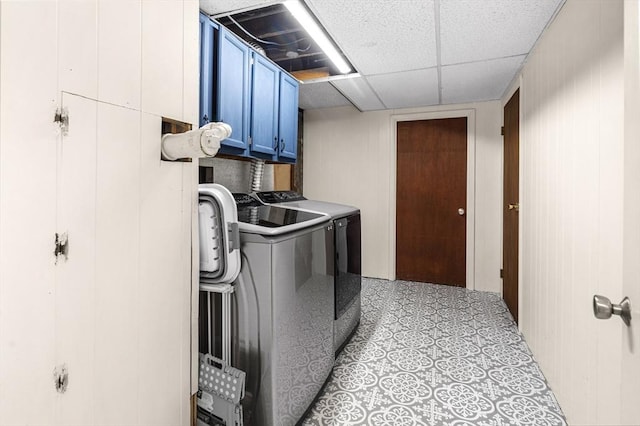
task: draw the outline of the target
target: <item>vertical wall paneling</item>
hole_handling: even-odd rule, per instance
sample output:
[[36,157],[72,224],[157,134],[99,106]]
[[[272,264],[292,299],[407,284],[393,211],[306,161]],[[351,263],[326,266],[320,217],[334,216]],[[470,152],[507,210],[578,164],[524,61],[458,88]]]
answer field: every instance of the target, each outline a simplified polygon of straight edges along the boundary
[[[187,391],[192,394],[196,394],[198,387],[198,310],[199,272],[197,214],[198,195],[197,191],[198,177],[198,162],[194,160],[195,167],[183,167],[185,188],[191,188],[191,193],[184,192],[183,197],[186,203],[183,214],[190,212],[191,218],[184,218],[185,223],[191,223],[191,228],[185,230],[184,235],[190,237],[183,242],[188,247],[192,247],[190,251],[182,250],[183,256],[190,253],[191,257],[187,259],[186,267],[191,275],[191,294],[187,304],[190,322],[182,326],[187,332],[182,339],[189,339],[191,353],[183,355],[182,360],[190,358],[190,387],[182,392]],[[200,56],[199,27],[192,24],[199,21],[199,2],[195,0],[184,0],[184,19],[185,23],[184,38],[184,80],[183,119],[197,126],[199,122],[199,82],[185,77],[191,75],[199,75],[200,69]],[[185,406],[182,412],[182,418],[188,420],[190,413],[190,406]],[[182,382],[183,386],[187,383],[183,378]],[[183,351],[188,346],[182,345]]]
[[194,123],[194,128],[198,127],[199,119],[199,80],[194,81],[186,76],[198,76],[200,72],[200,54],[199,31],[199,24],[194,26],[194,22],[199,23],[199,4],[198,0],[184,0],[183,11],[183,72],[185,77],[183,79],[183,109],[181,119],[187,122]]
[[[153,408],[148,405],[138,414],[151,424],[162,425],[185,424],[180,417],[188,400],[181,399],[184,383],[189,386],[189,355],[183,358],[182,350],[189,347],[189,332],[184,333],[183,324],[191,319],[185,306],[191,295],[190,286],[190,272],[185,273],[185,264],[189,267],[190,243],[184,244],[183,192],[182,185],[184,163],[170,163],[160,161],[160,116],[142,113],[142,135],[140,196],[141,200],[140,211],[140,297],[139,301],[140,323],[139,343],[141,358],[138,366],[140,378],[138,385],[140,400],[154,394]],[[157,394],[156,389],[166,389],[162,394]],[[159,241],[172,242],[159,245]],[[175,368],[167,369],[165,365],[171,365]]]
[[[182,217],[183,221],[181,251],[183,266],[183,275],[191,278],[182,282],[180,288],[182,311],[181,347],[182,351],[181,360],[187,363],[182,371],[191,373],[187,376],[183,375],[180,383],[182,387],[181,394],[195,394],[198,389],[198,340],[197,333],[198,329],[199,277],[199,239],[197,225],[198,197],[197,188],[199,177],[198,168],[190,165],[183,165]],[[182,413],[184,421],[188,421],[190,413],[188,407],[184,406]]]
[[619,295],[622,276],[622,207],[623,169],[622,104],[623,98],[622,3],[596,0],[569,1],[565,5],[533,51],[522,72],[521,151],[521,290],[521,329],[541,366],[570,422],[576,424],[616,424],[619,420],[620,383],[616,380],[620,351],[620,324],[594,320],[590,302],[595,293]]
[[489,102],[475,109],[475,173],[473,183],[476,195],[474,209],[475,249],[474,280],[476,290],[501,292],[502,284],[500,277],[500,270],[502,263],[502,217],[501,213],[502,199],[502,138],[500,134],[500,127],[502,120],[502,106],[498,103]]
[[[186,425],[190,423],[191,369],[191,327],[197,317],[192,311],[192,245],[198,163],[172,163],[160,161],[161,115],[197,123],[198,97],[198,1],[62,0],[42,2],[0,2],[0,288],[0,424],[4,425]],[[54,263],[54,233],[69,232],[68,260]],[[57,394],[53,379],[54,366],[65,364],[69,375],[67,391]],[[69,109],[69,133],[63,135],[53,120],[58,106]],[[155,114],[141,113],[146,108]]]
[[[608,294],[618,303],[622,298],[623,262],[624,155],[624,59],[623,0],[612,3],[608,1],[599,3],[600,31],[598,50],[604,53],[600,62],[599,95],[605,101],[600,104],[599,112],[601,124],[599,129],[600,151],[600,166],[599,243],[602,250],[596,290],[597,294]],[[598,325],[598,373],[597,377],[598,399],[598,412],[601,420],[620,422],[621,382],[611,379],[620,377],[621,339],[623,328],[620,323],[610,322]]]
[[[190,228],[186,229],[183,234],[187,239],[182,242],[188,247],[192,247],[190,251],[184,249],[183,256],[190,253],[191,257],[186,259],[186,273],[191,274],[191,283],[191,292],[190,297],[186,302],[185,313],[191,313],[182,318],[190,318],[190,323],[182,325],[186,332],[183,337],[190,345],[191,354],[185,353],[182,359],[190,359],[191,373],[190,388],[185,390],[193,394],[197,392],[198,358],[197,342],[198,310],[199,272],[197,221],[197,206],[198,162],[194,160],[195,168],[191,165],[183,166],[184,180],[184,188],[191,188],[191,193],[185,190],[183,197],[185,201],[183,223],[191,223]],[[184,46],[183,50],[184,62],[183,114],[182,120],[193,123],[196,128],[199,123],[199,80],[190,79],[185,76],[199,75],[200,70],[200,58],[199,25],[193,25],[199,21],[199,2],[195,0],[184,0]],[[183,418],[188,420],[191,411],[188,406],[183,412]],[[182,345],[184,351],[188,345]],[[183,385],[188,382],[182,380]]]
[[[638,118],[640,114],[640,7],[636,0],[625,0],[624,5],[624,67],[625,71],[624,136],[624,261],[623,291],[620,297],[627,296],[632,302],[632,322],[640,318],[640,246],[640,191],[640,167],[640,122]],[[640,351],[637,347],[640,343],[640,327],[636,321],[630,329],[623,330],[621,374],[626,378],[622,383],[621,398],[621,424],[640,424]]]
[[142,4],[140,0],[120,0],[116,1],[104,0],[98,0],[98,38],[97,42],[98,64],[98,98],[103,101],[140,110],[141,76],[141,45],[142,35],[141,30]]
[[384,111],[371,112],[363,114],[349,107],[305,111],[304,128],[305,153],[304,170],[305,181],[304,194],[307,198],[338,202],[358,206],[362,212],[362,273],[367,276],[389,278],[394,271],[390,271],[389,264],[389,188],[390,180],[388,160],[391,150],[390,139],[392,135],[389,123],[389,113]]
[[70,375],[71,384],[61,399],[56,417],[59,424],[84,426],[94,424],[93,410],[96,403],[93,386],[96,378],[96,370],[103,371],[94,362],[95,341],[100,338],[94,334],[95,316],[93,303],[96,299],[96,153],[97,102],[65,93],[62,97],[62,105],[67,108],[72,119],[68,135],[62,137],[59,145],[58,172],[57,233],[67,232],[69,239],[68,259],[59,258],[56,270],[56,300],[55,309],[56,347],[56,365],[66,364]]
[[97,99],[98,74],[97,11],[97,0],[74,0],[72,1],[58,1],[58,29],[59,53],[58,57],[59,63],[59,90]]
[[98,104],[97,134],[96,197],[96,297],[94,303],[96,344],[95,349],[95,362],[98,367],[95,385],[97,403],[95,407],[95,417],[106,424],[125,424],[137,418],[140,401],[137,393],[139,377],[138,371],[141,354],[138,349],[140,336],[139,329],[139,316],[145,313],[139,309],[141,276],[139,268],[140,220],[140,112],[133,110],[102,103]]
[[[141,103],[143,111],[176,119],[182,119],[183,107],[184,70],[183,63],[184,36],[183,1],[142,1],[142,61],[141,70],[142,74]],[[190,24],[198,27],[198,20]],[[197,79],[197,68],[194,72]]]
[[[0,423],[9,426],[29,424],[50,425],[55,423],[54,408],[56,394],[51,380],[55,357],[55,285],[53,247],[56,225],[55,220],[56,186],[55,179],[57,134],[53,119],[57,103],[57,41],[56,36],[56,2],[2,2],[0,7],[0,142]],[[32,401],[39,401],[35,410]]]
[[469,185],[475,188],[477,195],[475,205],[468,207],[475,218],[475,244],[467,249],[475,249],[476,263],[471,269],[476,290],[500,292],[501,286],[499,274],[501,262],[501,204],[502,200],[501,169],[502,140],[500,135],[501,109],[500,101],[469,104],[361,113],[351,107],[331,108],[305,111],[304,139],[305,143],[305,197],[338,202],[359,206],[362,210],[363,244],[363,275],[389,279],[395,275],[395,257],[392,253],[395,242],[395,221],[393,217],[395,182],[395,153],[393,149],[393,141],[396,135],[391,116],[429,114],[440,113],[444,116],[451,115],[451,111],[471,109],[475,111],[475,124],[469,123],[470,130],[475,131],[475,170],[469,176]]

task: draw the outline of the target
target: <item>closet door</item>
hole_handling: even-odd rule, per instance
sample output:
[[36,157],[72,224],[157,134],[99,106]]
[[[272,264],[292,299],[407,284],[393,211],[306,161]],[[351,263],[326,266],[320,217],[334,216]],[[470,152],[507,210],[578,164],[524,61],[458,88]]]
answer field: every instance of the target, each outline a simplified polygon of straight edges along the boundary
[[59,198],[57,206],[58,230],[68,234],[68,255],[59,258],[56,270],[56,366],[66,367],[70,382],[58,406],[58,424],[73,425],[91,425],[98,419],[109,424],[130,424],[138,418],[140,353],[139,348],[139,274],[140,138],[140,112],[64,93],[62,103],[70,118],[68,134],[62,138],[58,163]]
[[[183,191],[191,174],[187,164],[160,161],[161,118],[157,116],[65,93],[62,103],[69,116],[69,131],[60,141],[58,175],[57,229],[68,234],[68,255],[59,257],[56,270],[55,328],[56,344],[55,366],[67,368],[68,387],[57,400],[56,417],[58,425],[132,424],[176,425],[188,422],[190,369],[188,364],[190,343],[190,255],[190,221],[191,193]],[[171,244],[157,244],[160,239]]]

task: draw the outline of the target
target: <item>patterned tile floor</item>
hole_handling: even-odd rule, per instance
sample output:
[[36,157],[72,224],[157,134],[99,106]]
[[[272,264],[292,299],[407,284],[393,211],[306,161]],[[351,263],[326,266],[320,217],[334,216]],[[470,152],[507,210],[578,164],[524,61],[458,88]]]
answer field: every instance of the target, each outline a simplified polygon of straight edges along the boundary
[[363,279],[362,316],[359,329],[337,359],[331,379],[302,424],[306,426],[319,425],[439,425],[446,426],[567,425],[564,416],[544,377],[500,297],[496,294],[472,291],[454,287],[410,282]]

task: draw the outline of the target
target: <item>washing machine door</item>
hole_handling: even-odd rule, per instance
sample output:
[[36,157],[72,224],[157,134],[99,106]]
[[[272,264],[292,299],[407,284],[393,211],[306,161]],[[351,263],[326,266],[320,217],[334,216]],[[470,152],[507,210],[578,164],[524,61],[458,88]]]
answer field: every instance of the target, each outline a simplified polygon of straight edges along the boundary
[[200,184],[199,189],[199,203],[198,207],[199,233],[200,277],[208,283],[232,283],[239,274],[241,264],[240,257],[240,247],[237,208],[232,194],[224,186],[217,184]]

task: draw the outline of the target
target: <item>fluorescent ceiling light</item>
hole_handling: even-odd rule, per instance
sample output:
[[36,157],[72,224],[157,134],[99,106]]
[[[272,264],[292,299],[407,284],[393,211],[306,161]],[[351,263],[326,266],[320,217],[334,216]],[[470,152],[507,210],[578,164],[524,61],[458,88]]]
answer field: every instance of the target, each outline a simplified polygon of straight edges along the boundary
[[284,4],[301,25],[330,59],[337,68],[340,73],[345,74],[349,73],[352,70],[342,57],[335,47],[304,6],[297,0],[289,0],[284,2]]

